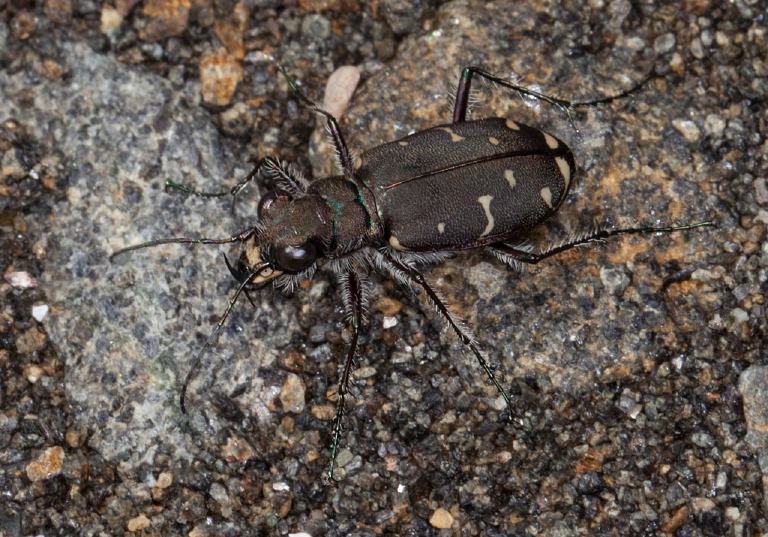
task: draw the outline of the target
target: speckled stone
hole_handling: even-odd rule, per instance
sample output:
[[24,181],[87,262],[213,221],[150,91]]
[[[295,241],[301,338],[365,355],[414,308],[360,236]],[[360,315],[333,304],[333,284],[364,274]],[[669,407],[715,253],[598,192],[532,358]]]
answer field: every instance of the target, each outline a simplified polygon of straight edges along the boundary
[[[155,22],[163,2],[115,4],[122,18],[101,34],[101,4],[76,3],[66,32],[41,11],[18,11],[1,27],[0,122],[13,117],[27,134],[9,143],[27,173],[4,181],[0,214],[0,261],[37,277],[39,288],[22,290],[3,283],[2,349],[4,409],[0,414],[1,485],[5,493],[0,531],[10,535],[115,533],[150,519],[149,529],[163,535],[277,535],[428,534],[433,513],[442,505],[461,535],[617,535],[671,532],[688,535],[748,535],[766,533],[764,459],[745,417],[763,386],[738,391],[748,368],[765,366],[768,263],[761,179],[766,178],[762,68],[767,34],[756,3],[687,2],[680,5],[455,1],[407,18],[397,2],[378,3],[391,11],[373,14],[370,6],[344,1],[312,5],[329,24],[304,29],[301,2],[284,11],[268,0],[249,13],[250,26],[243,34],[243,77],[227,102],[248,104],[233,111],[202,108],[198,67],[202,52],[219,46],[213,24],[230,14],[200,3],[187,16],[181,3],[167,22]],[[335,484],[324,485],[335,386],[348,339],[333,276],[323,272],[289,298],[267,290],[236,306],[189,387],[188,416],[178,409],[179,385],[225,308],[233,286],[220,252],[236,257],[237,248],[169,245],[109,259],[109,253],[128,244],[170,236],[227,237],[251,225],[258,192],[245,192],[232,215],[230,199],[206,200],[163,190],[166,178],[216,192],[231,187],[260,155],[271,154],[309,171],[306,143],[315,123],[278,78],[270,58],[278,58],[315,100],[335,66],[356,63],[364,77],[341,124],[351,148],[359,151],[451,119],[449,97],[462,66],[476,64],[568,99],[587,100],[628,88],[653,68],[663,75],[629,99],[571,113],[478,84],[473,116],[499,115],[546,129],[571,146],[580,171],[560,214],[532,243],[557,242],[600,221],[625,225],[715,219],[719,228],[670,236],[619,237],[603,247],[581,248],[517,273],[478,253],[466,253],[425,273],[475,333],[513,399],[514,420],[507,424],[478,364],[407,291],[374,277],[372,300],[391,297],[404,305],[384,327],[383,312],[375,310],[355,366],[373,376],[352,383]],[[23,355],[15,343],[37,323],[26,313],[42,298],[50,305],[43,346]],[[30,482],[24,467],[58,445],[65,451],[59,476]],[[292,414],[278,397],[290,374],[304,382],[304,409]],[[216,128],[240,110],[247,110],[249,128]],[[45,58],[65,68],[60,78],[46,78]]]

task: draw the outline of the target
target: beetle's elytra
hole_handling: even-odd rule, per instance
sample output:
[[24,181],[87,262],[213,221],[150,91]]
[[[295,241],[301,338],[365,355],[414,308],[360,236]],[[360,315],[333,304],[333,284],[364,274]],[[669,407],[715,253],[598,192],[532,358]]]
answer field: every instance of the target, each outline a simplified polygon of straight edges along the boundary
[[331,477],[340,441],[345,402],[359,335],[365,323],[367,277],[373,270],[407,287],[424,293],[464,345],[470,349],[507,404],[508,416],[512,416],[511,402],[489,366],[474,337],[420,272],[418,267],[439,262],[458,251],[481,247],[506,264],[535,263],[576,246],[620,234],[669,232],[711,225],[710,221],[675,227],[645,227],[592,231],[556,247],[537,252],[515,246],[530,231],[552,217],[567,194],[577,169],[569,147],[552,135],[503,117],[466,121],[471,82],[475,74],[494,83],[543,100],[566,110],[579,106],[591,106],[628,95],[646,83],[612,97],[577,104],[559,100],[514,85],[476,67],[463,69],[456,96],[452,121],[365,151],[353,160],[335,118],[307,99],[283,70],[294,93],[302,103],[325,118],[340,163],[340,175],[307,182],[275,159],[264,156],[243,181],[225,193],[202,193],[183,188],[186,192],[204,196],[236,195],[249,181],[263,175],[273,188],[259,200],[257,224],[235,235],[221,239],[189,238],[162,239],[127,247],[111,255],[166,243],[242,244],[242,253],[234,266],[226,263],[239,285],[225,312],[194,363],[181,389],[180,404],[184,412],[187,385],[241,293],[248,288],[261,288],[273,282],[279,288],[294,288],[300,281],[312,277],[319,260],[328,260],[342,287],[342,297],[352,336],[339,383],[336,417],[334,421],[327,477]]
[[[575,168],[574,159],[569,149],[553,136],[507,119],[491,118],[439,126],[413,134],[401,140],[377,147],[363,153],[356,163],[356,175],[380,202],[376,207],[382,219],[381,232],[389,245],[399,251],[412,252],[453,251],[480,247],[517,237],[549,218],[566,196]],[[484,180],[466,180],[471,172]]]

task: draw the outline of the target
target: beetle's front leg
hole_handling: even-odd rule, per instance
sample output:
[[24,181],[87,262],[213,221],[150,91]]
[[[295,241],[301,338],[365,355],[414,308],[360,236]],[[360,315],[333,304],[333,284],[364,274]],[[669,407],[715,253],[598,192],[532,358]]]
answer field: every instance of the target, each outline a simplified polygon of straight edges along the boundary
[[329,480],[333,478],[333,470],[340,443],[342,424],[345,408],[345,397],[349,390],[349,383],[360,333],[365,317],[366,277],[351,269],[341,275],[340,281],[342,289],[342,297],[348,322],[351,332],[351,339],[343,371],[340,377],[338,387],[336,416],[334,422],[332,436],[330,461],[326,476]]
[[275,189],[288,194],[291,198],[299,197],[305,194],[307,182],[301,177],[295,175],[277,159],[268,156],[260,159],[249,173],[233,187],[227,190],[216,192],[209,192],[199,191],[187,186],[167,180],[165,182],[166,187],[177,189],[187,194],[205,198],[217,198],[227,196],[232,196],[233,211],[237,195],[252,181],[258,177],[262,169],[271,180]]
[[269,157],[263,157],[247,175],[247,176],[230,189],[218,192],[205,192],[196,190],[190,187],[167,180],[165,182],[166,187],[177,189],[187,194],[207,198],[213,198],[222,197],[230,195],[234,197],[250,182],[257,176],[262,167],[266,166],[270,163],[277,162]]

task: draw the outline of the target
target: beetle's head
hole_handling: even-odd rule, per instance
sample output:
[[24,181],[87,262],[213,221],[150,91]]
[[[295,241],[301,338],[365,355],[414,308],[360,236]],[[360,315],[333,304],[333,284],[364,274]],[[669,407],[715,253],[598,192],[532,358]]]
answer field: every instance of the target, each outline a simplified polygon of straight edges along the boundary
[[295,199],[278,191],[270,191],[263,196],[258,206],[259,224],[254,234],[245,241],[242,253],[234,266],[227,263],[231,273],[236,280],[256,285],[265,283],[284,274],[293,275],[299,274],[311,268],[322,253],[322,245],[327,243],[331,232],[327,205],[312,195]]

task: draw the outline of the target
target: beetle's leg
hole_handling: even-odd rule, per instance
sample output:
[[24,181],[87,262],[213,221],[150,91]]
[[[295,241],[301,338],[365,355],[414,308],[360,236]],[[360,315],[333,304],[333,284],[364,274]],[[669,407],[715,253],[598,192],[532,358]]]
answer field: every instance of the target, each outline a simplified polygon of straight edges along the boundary
[[439,313],[443,316],[450,327],[457,335],[462,343],[470,349],[489,378],[505,401],[509,420],[513,420],[512,405],[511,400],[497,379],[470,330],[453,313],[437,291],[429,284],[421,273],[410,265],[391,255],[385,254],[375,259],[379,267],[385,270],[394,278],[410,287],[410,284],[415,283],[424,290],[430,302],[434,304]]
[[294,198],[303,196],[306,192],[307,182],[304,178],[299,175],[295,175],[285,166],[279,160],[268,157],[264,157],[260,162],[265,168],[267,173],[271,178],[274,183],[274,188],[284,192]]
[[523,95],[533,97],[555,106],[567,113],[577,107],[583,107],[609,103],[615,100],[626,97],[640,89],[651,80],[660,76],[653,71],[638,84],[631,88],[614,95],[591,101],[579,102],[574,102],[554,97],[520,86],[513,84],[507,80],[496,76],[478,67],[470,67],[463,68],[458,85],[454,108],[453,123],[465,121],[468,107],[472,77],[476,74],[489,81],[515,91]]
[[305,186],[303,181],[293,176],[288,169],[284,166],[278,160],[271,157],[262,157],[247,176],[230,189],[218,192],[208,192],[198,191],[186,186],[166,179],[165,186],[176,189],[188,194],[206,198],[224,197],[230,195],[235,197],[253,180],[257,177],[262,168],[273,178],[276,188],[285,192],[292,196],[296,197],[305,193]]
[[346,175],[350,177],[354,175],[355,168],[353,160],[339,127],[338,122],[334,116],[320,107],[304,95],[283,67],[281,65],[279,69],[288,82],[289,86],[294,93],[303,104],[312,111],[325,117],[326,119],[326,127],[332,139],[335,148],[339,163]]
[[706,221],[687,225],[670,227],[649,227],[627,228],[609,230],[598,229],[576,237],[567,242],[549,248],[542,252],[535,253],[503,243],[496,243],[488,246],[487,249],[504,263],[512,265],[516,262],[522,262],[530,264],[535,264],[547,258],[579,246],[594,242],[601,242],[610,237],[625,234],[666,233],[680,231],[685,231],[701,227],[714,226],[712,222]]
[[261,159],[246,177],[231,189],[218,192],[207,192],[199,191],[187,186],[167,180],[165,182],[166,187],[176,189],[188,194],[200,197],[208,198],[223,197],[229,195],[236,196],[245,186],[248,183],[256,177],[260,169],[270,157],[266,157]]
[[326,476],[329,480],[333,478],[333,468],[339,450],[342,428],[342,423],[345,410],[345,397],[349,390],[349,383],[361,328],[365,318],[366,298],[366,287],[365,277],[354,270],[349,270],[342,274],[340,281],[342,289],[342,297],[344,304],[348,323],[352,333],[344,368],[339,380],[337,396],[337,408],[333,426],[330,461]]

